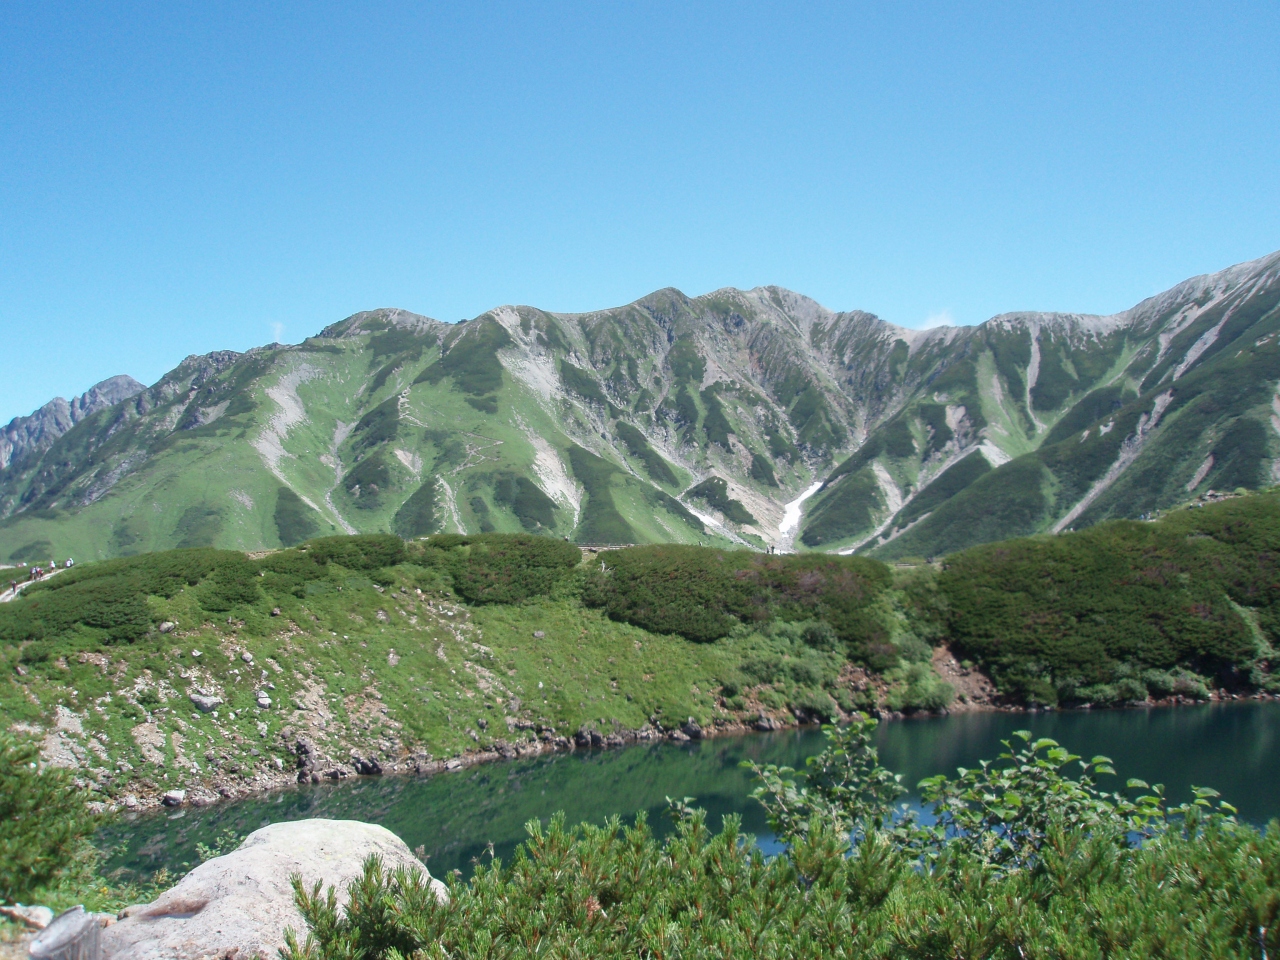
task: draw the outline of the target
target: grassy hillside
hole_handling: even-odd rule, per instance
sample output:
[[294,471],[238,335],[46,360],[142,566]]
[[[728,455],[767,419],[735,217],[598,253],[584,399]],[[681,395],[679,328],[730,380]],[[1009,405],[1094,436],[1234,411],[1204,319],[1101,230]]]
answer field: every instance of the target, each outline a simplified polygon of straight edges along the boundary
[[[676,729],[692,718],[701,725],[755,719],[763,712],[789,721],[794,711],[823,718],[873,701],[850,684],[850,659],[864,654],[816,616],[842,607],[848,624],[877,603],[892,612],[887,570],[872,560],[838,561],[820,609],[784,594],[702,642],[646,629],[583,601],[584,587],[601,561],[610,568],[634,551],[607,553],[583,568],[578,549],[559,540],[524,534],[442,535],[407,544],[387,534],[326,538],[254,559],[233,551],[189,549],[76,566],[0,607],[0,641],[6,679],[0,686],[0,709],[9,725],[42,733],[47,758],[72,767],[106,797],[205,784],[235,790],[292,776],[300,738],[314,742],[313,769],[352,772],[353,754],[386,765],[412,758],[441,758],[542,737],[572,737],[581,730]],[[881,631],[877,652],[898,706],[942,705],[946,691],[907,665],[927,661],[929,649],[899,629]],[[812,584],[812,564],[779,582]],[[705,552],[740,564],[763,555]],[[849,566],[874,577],[847,583],[841,570]]]
[[307,771],[349,773],[370,759],[384,766],[451,757],[465,751],[518,749],[521,741],[649,728],[660,734],[686,725],[830,717],[858,708],[937,709],[949,704],[953,690],[932,668],[936,645],[986,671],[1012,703],[1104,703],[1174,696],[1201,699],[1216,689],[1273,690],[1272,664],[1280,637],[1275,561],[1280,554],[1280,494],[1268,493],[1177,512],[1155,523],[1111,522],[1077,533],[1004,542],[960,552],[938,567],[890,568],[870,558],[767,554],[681,546],[641,547],[586,555],[562,540],[519,534],[440,535],[407,544],[390,534],[324,538],[255,558],[231,550],[189,549],[76,566],[0,606],[1,710],[8,725],[41,733],[47,758],[75,768],[106,797],[201,783],[233,791],[293,776],[299,741],[308,740]]

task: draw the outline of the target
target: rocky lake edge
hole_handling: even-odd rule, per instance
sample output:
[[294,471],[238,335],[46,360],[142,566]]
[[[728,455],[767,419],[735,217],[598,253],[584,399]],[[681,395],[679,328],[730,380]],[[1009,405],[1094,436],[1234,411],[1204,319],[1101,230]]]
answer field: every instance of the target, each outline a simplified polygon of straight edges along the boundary
[[[110,803],[97,801],[90,806],[96,814],[136,814],[183,807],[203,807],[311,785],[336,784],[355,778],[382,776],[427,777],[464,770],[478,765],[530,759],[553,754],[615,749],[641,744],[682,743],[819,726],[824,720],[780,711],[760,711],[753,717],[722,717],[704,726],[691,719],[669,729],[652,722],[636,729],[616,727],[606,733],[594,727],[583,727],[569,738],[524,720],[514,726],[532,734],[521,739],[495,741],[491,747],[468,750],[441,759],[421,750],[383,761],[376,760],[377,746],[372,744],[343,761],[325,756],[310,737],[298,737],[289,749],[297,759],[296,768],[255,774],[250,781],[228,776],[214,777],[179,789],[139,788]],[[1096,705],[1088,703],[1053,706],[1038,706],[1012,702],[998,696],[960,702],[938,711],[873,708],[867,715],[882,721],[907,721],[978,712],[1020,714],[1100,710],[1168,709],[1209,704],[1278,701],[1280,696],[1264,691],[1236,692],[1215,688],[1205,700],[1178,695],[1119,704]],[[839,724],[850,721],[852,714],[842,714],[831,721]]]

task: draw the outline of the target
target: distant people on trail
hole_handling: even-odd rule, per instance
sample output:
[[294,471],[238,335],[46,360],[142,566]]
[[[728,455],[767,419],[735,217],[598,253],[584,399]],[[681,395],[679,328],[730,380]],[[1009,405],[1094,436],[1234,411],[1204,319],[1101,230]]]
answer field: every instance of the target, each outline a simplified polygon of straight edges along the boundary
[[73,565],[75,561],[71,558],[68,558],[65,565],[65,569],[70,569]]

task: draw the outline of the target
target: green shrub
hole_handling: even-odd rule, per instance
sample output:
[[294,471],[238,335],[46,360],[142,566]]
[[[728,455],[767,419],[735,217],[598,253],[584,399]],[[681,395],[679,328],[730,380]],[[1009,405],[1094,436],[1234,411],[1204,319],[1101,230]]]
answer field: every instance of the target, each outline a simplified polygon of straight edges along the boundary
[[867,533],[873,528],[877,511],[883,507],[883,495],[878,481],[869,466],[845,476],[833,485],[829,478],[816,507],[806,519],[802,542],[808,547],[818,547]]
[[353,497],[357,508],[367,510],[379,509],[383,502],[382,493],[389,489],[392,483],[391,468],[383,450],[378,449],[363,457],[343,478],[343,486],[347,493]]
[[398,435],[400,422],[399,397],[393,396],[364,415],[357,423],[352,432],[353,439],[351,446],[353,453],[359,455],[378,446],[395,440]]
[[509,507],[527,531],[535,533],[553,529],[556,525],[555,516],[556,503],[536,484],[525,475],[502,474],[494,485],[494,498],[496,502]]
[[603,569],[590,572],[583,595],[587,604],[603,608],[610,617],[661,633],[675,633],[695,641],[711,641],[728,635],[738,623],[759,624],[774,620],[793,622],[824,620],[843,644],[856,653],[886,637],[884,630],[870,608],[874,600],[888,587],[890,578],[885,565],[865,558],[822,555],[772,555],[675,545],[628,548],[601,554]]
[[843,445],[846,434],[828,405],[822,390],[811,383],[801,392],[788,412],[788,416],[796,430],[798,439],[804,444],[818,451],[826,452]]
[[937,508],[991,470],[990,464],[982,454],[976,450],[948,468],[931,482],[894,517],[895,526],[904,527]]
[[86,809],[83,795],[73,785],[69,774],[57,768],[40,768],[38,743],[31,740],[20,740],[0,731],[0,899],[10,903],[27,900],[36,889],[54,880],[71,865],[83,840],[98,826]]
[[258,567],[242,555],[237,555],[238,561],[225,561],[217,566],[208,580],[202,584],[197,594],[201,606],[208,611],[225,612],[240,606],[251,605],[261,597],[258,582]]
[[837,705],[830,695],[820,690],[805,690],[792,699],[789,705],[793,712],[804,718],[808,722],[827,722],[837,716]]
[[202,504],[187,506],[177,524],[173,535],[178,549],[189,548],[210,547],[215,543],[223,525],[224,515],[222,509]]
[[571,468],[576,479],[583,484],[587,496],[576,537],[580,543],[633,543],[639,538],[618,510],[611,491],[612,480],[622,473],[615,465],[575,444],[570,447],[568,453]]
[[[1000,675],[1041,674],[1028,665],[1042,666],[1050,678],[1077,677],[1084,686],[1116,684],[1121,664],[1165,670],[1181,667],[1209,673],[1251,660],[1257,650],[1249,625],[1232,605],[1233,594],[1245,602],[1271,601],[1273,562],[1256,546],[1234,551],[1210,536],[1190,537],[1165,523],[1114,522],[1074,534],[990,544],[953,556],[938,579],[938,590],[945,600],[945,622],[957,653],[979,661]],[[1138,695],[1137,680],[1114,694],[1123,699]]]
[[607,402],[604,394],[596,380],[584,371],[566,360],[562,360],[560,364],[561,379],[567,390],[578,395],[582,398],[602,406]]
[[1059,691],[1052,682],[1042,677],[1014,676],[1000,676],[999,689],[1002,694],[1016,702],[1025,703],[1032,706],[1054,706],[1058,704],[1060,696]]
[[928,663],[911,663],[904,666],[896,683],[891,687],[887,696],[887,703],[892,709],[906,711],[926,710],[935,712],[947,708],[954,698],[954,688],[939,678]]
[[496,394],[481,396],[468,396],[464,398],[465,402],[474,409],[481,413],[490,414],[497,414],[499,407],[499,398]]
[[445,354],[427,367],[414,382],[438,383],[445,377],[451,377],[455,388],[461,392],[476,397],[501,389],[503,368],[497,352],[513,343],[505,328],[491,317],[486,316],[454,328],[446,337],[444,343]]
[[198,584],[221,564],[245,563],[243,553],[205,549],[188,549],[131,557],[91,564],[83,564],[25,589],[21,598],[0,607],[0,642],[14,644],[66,636],[77,629],[86,628],[106,642],[131,642],[145,635],[151,628],[150,614],[145,599],[148,595],[170,597],[183,587]]
[[439,534],[424,541],[427,563],[437,563],[449,572],[455,591],[470,603],[520,603],[537,596],[546,596],[567,579],[581,560],[581,552],[577,547],[562,540],[525,534],[493,534],[468,535]]
[[1173,671],[1173,694],[1196,699],[1207,700],[1210,696],[1209,684],[1202,677],[1185,670]]
[[675,831],[660,841],[642,814],[630,828],[615,818],[602,825],[567,826],[563,814],[527,824],[528,838],[509,861],[481,861],[469,883],[449,877],[447,899],[440,903],[420,872],[388,872],[372,857],[341,906],[337,892],[293,878],[295,900],[309,929],[304,943],[290,930],[282,960],[562,957],[621,958],[866,958],[870,960],[938,960],[942,958],[1191,957],[1255,957],[1280,951],[1280,825],[1263,834],[1233,820],[1226,805],[1211,806],[1212,791],[1201,791],[1195,804],[1171,808],[1143,783],[1131,782],[1137,799],[1107,794],[1096,783],[1111,772],[1106,762],[1083,763],[1051,740],[1025,744],[954,778],[934,777],[922,784],[931,823],[922,823],[895,806],[904,791],[870,746],[874,724],[861,721],[838,733],[801,773],[771,765],[754,768],[762,786],[756,793],[785,849],[770,857],[740,832],[740,818],[728,816],[717,834],[689,800],[670,802]]
[[53,555],[53,546],[50,541],[42,539],[30,542],[14,550],[9,557],[9,562],[14,564],[26,562],[35,565],[49,560]]
[[398,537],[388,534],[362,534],[363,535],[325,537],[309,541],[302,547],[314,561],[321,564],[335,563],[351,570],[370,570],[397,565],[406,559],[404,542]]
[[704,428],[709,442],[715,443],[727,451],[731,450],[729,438],[730,434],[734,433],[732,426],[728,420],[713,386],[700,393],[707,411],[704,423]]
[[771,421],[766,424],[765,433],[769,443],[769,451],[774,460],[785,459],[789,462],[794,463],[800,459],[801,455],[798,449],[786,435],[775,421]]
[[1148,690],[1144,683],[1139,679],[1131,677],[1123,677],[1116,684],[1118,698],[1123,701],[1132,702],[1145,701],[1148,697]]
[[1076,696],[1082,702],[1106,705],[1112,704],[1120,700],[1120,692],[1114,684],[1094,684],[1077,689]]
[[741,567],[746,555],[686,546],[667,545],[639,547],[607,552],[600,555],[602,570],[592,571],[583,597],[590,605],[603,607],[610,617],[661,633],[676,633],[694,641],[710,641],[728,635],[736,623],[734,613],[739,605],[735,571]]
[[[674,410],[677,423],[690,429],[696,427],[700,416],[696,401],[686,385],[681,385],[675,396],[674,405]],[[672,401],[669,394],[668,402]]]

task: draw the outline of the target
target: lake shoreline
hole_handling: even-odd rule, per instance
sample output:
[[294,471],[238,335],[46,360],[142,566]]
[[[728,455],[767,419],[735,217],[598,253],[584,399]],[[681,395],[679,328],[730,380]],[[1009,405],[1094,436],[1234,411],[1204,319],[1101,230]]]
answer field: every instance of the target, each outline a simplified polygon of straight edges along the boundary
[[[822,720],[775,712],[771,715],[761,711],[755,720],[740,717],[720,719],[704,728],[690,720],[680,727],[666,729],[649,723],[638,729],[616,729],[609,734],[584,726],[572,738],[533,728],[534,736],[516,741],[495,741],[492,745],[439,759],[423,751],[414,751],[383,763],[357,754],[344,763],[322,757],[309,737],[299,737],[289,750],[298,759],[295,770],[281,769],[278,773],[258,772],[249,780],[221,775],[186,787],[162,789],[147,783],[125,793],[121,798],[108,802],[95,801],[89,805],[94,814],[138,813],[186,807],[198,808],[257,797],[306,785],[386,776],[429,777],[485,764],[582,751],[608,750],[645,743],[681,743],[819,726]],[[882,722],[933,719],[955,714],[986,713],[1029,714],[1138,710],[1280,700],[1280,696],[1259,691],[1243,695],[1216,689],[1208,699],[1192,699],[1180,695],[1156,700],[1100,705],[1041,706],[992,702],[966,702],[941,711],[916,710],[904,712],[875,707],[867,713]],[[837,722],[847,720],[851,715],[842,713]]]

